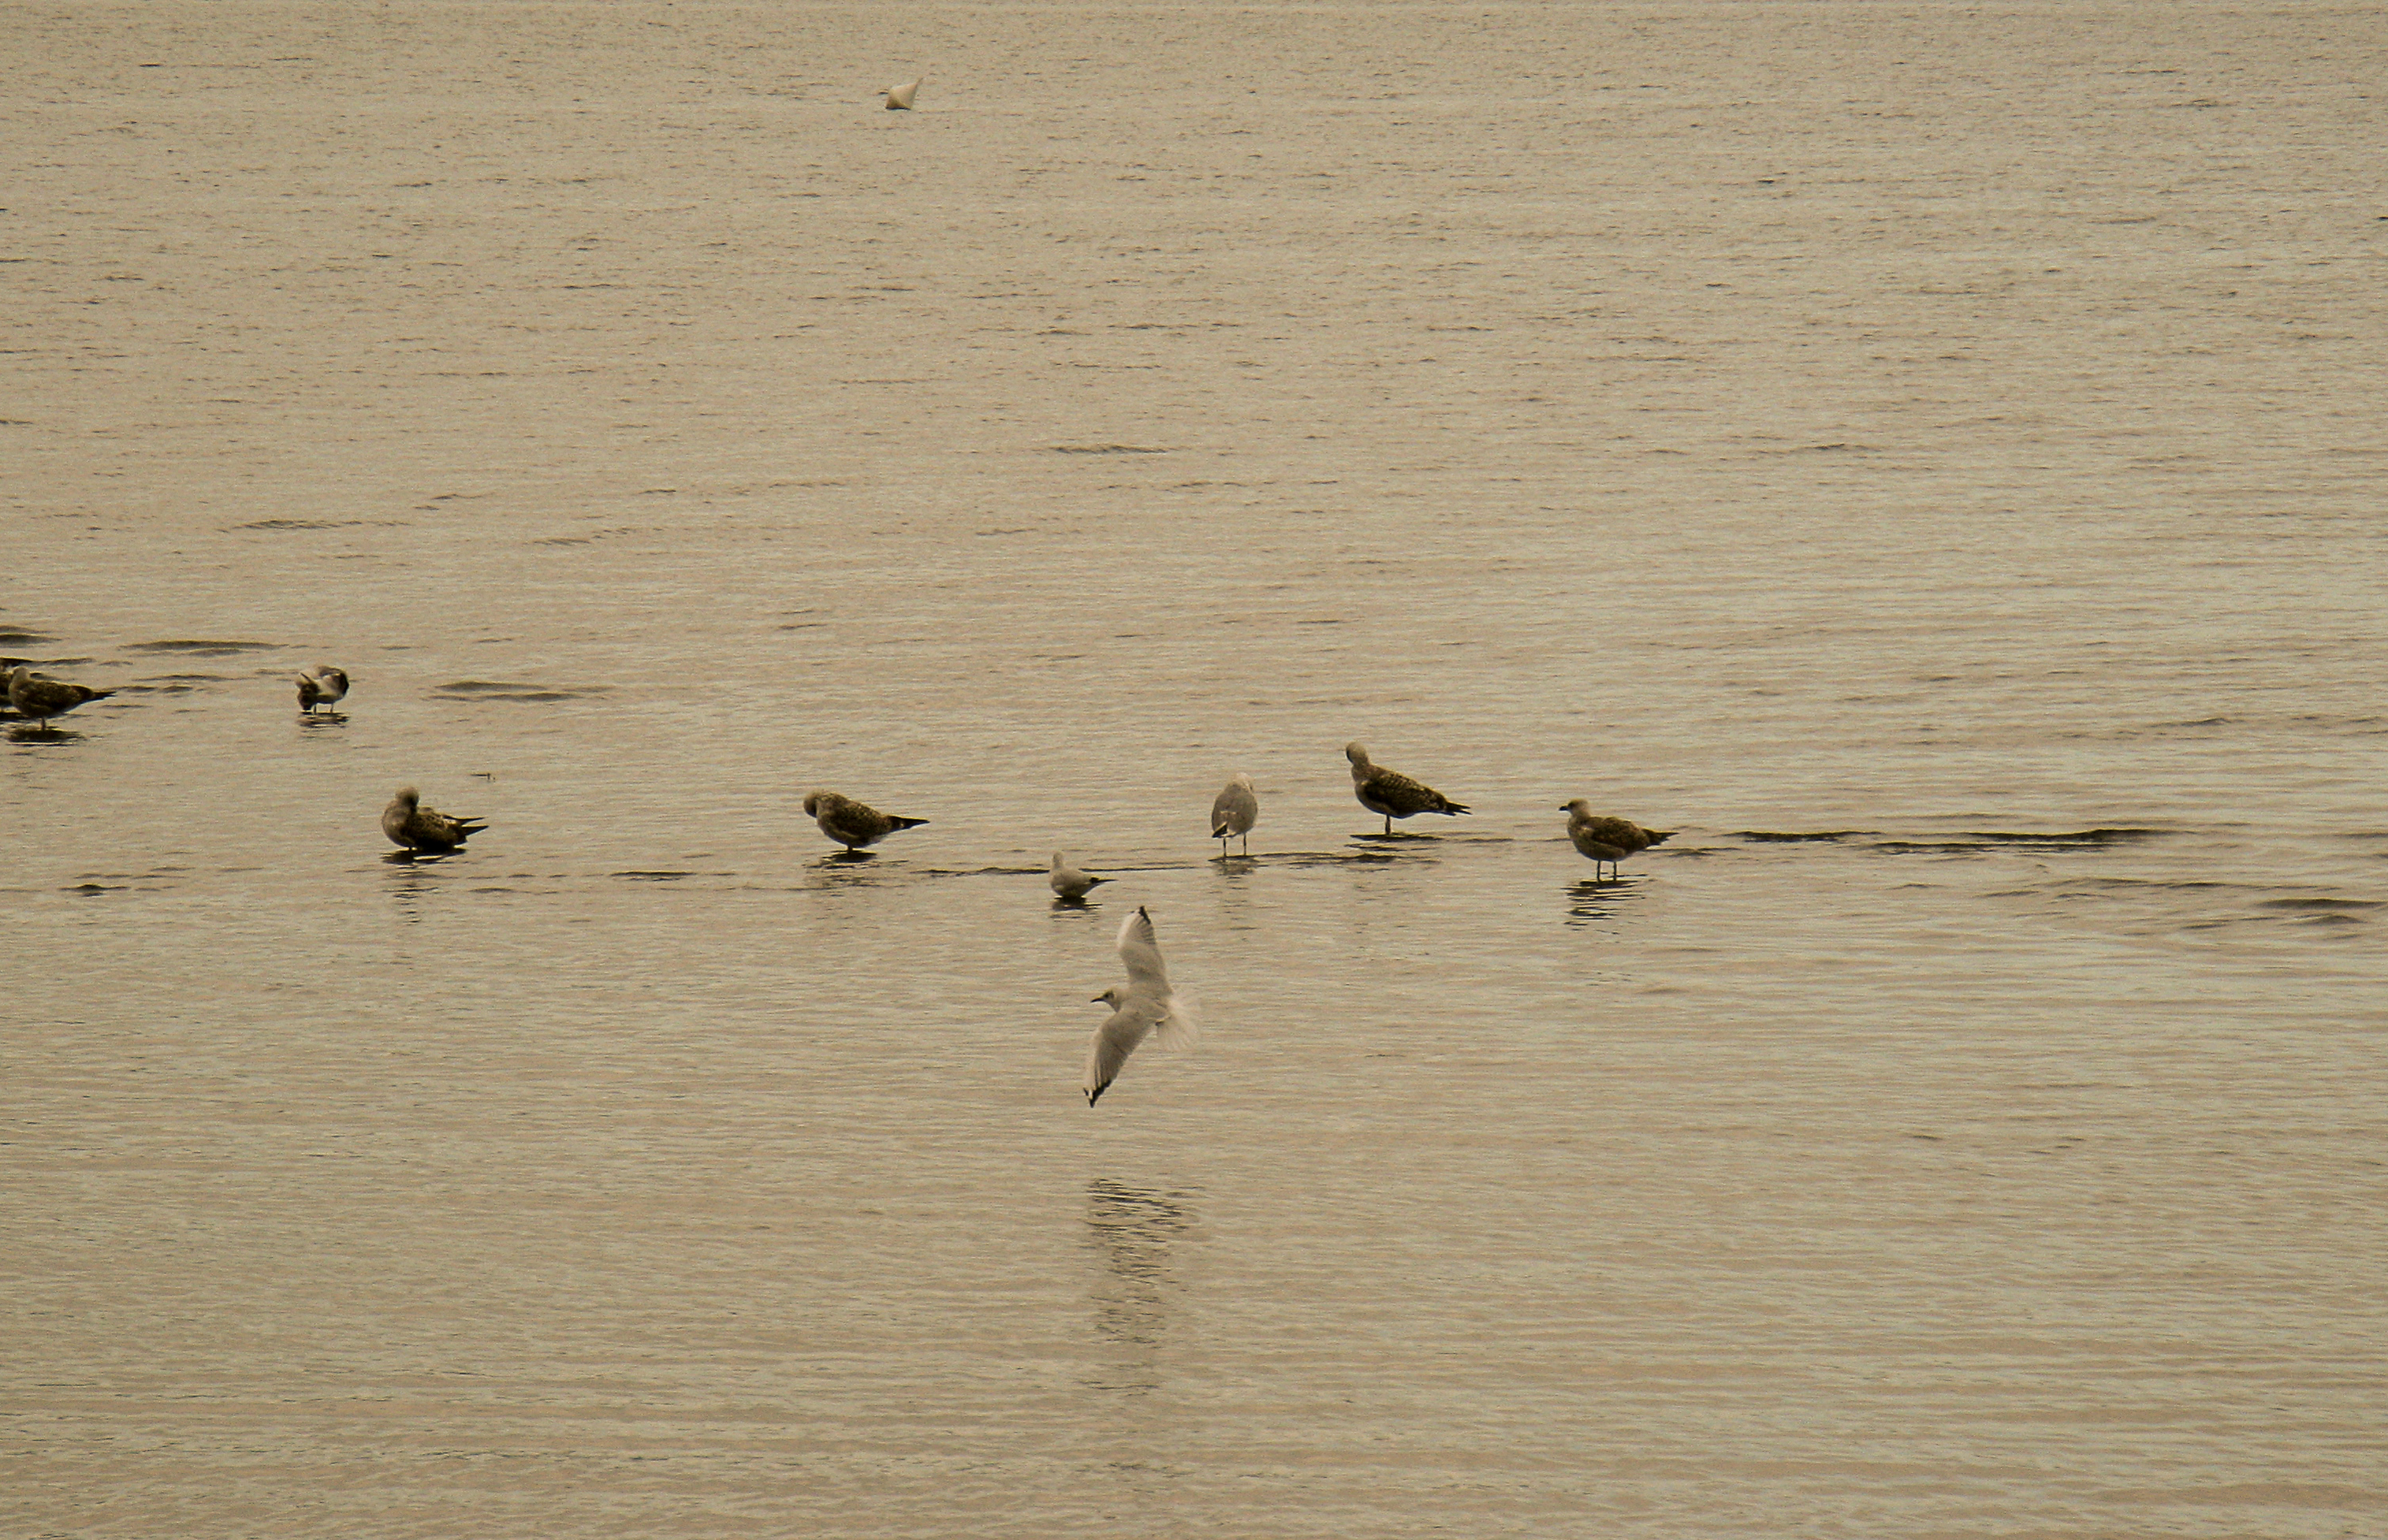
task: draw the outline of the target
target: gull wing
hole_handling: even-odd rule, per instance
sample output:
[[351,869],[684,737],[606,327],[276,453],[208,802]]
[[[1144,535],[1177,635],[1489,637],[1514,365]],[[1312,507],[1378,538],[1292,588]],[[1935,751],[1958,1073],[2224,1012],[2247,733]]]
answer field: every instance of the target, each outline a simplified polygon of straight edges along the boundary
[[1091,1106],[1117,1077],[1130,1054],[1152,1032],[1160,1009],[1152,1001],[1131,996],[1095,1032],[1086,1062],[1083,1088]]
[[1124,922],[1117,938],[1117,949],[1129,975],[1131,992],[1164,1000],[1171,992],[1164,964],[1158,948],[1153,927],[1145,907],[1141,906]]

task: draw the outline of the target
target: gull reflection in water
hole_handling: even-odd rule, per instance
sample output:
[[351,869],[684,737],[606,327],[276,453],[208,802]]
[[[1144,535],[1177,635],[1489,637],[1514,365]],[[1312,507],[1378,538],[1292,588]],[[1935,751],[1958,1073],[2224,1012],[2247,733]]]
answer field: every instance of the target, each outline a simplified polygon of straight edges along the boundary
[[1097,1336],[1118,1354],[1100,1383],[1101,1388],[1141,1391],[1157,1388],[1161,1381],[1157,1359],[1173,1297],[1182,1286],[1175,1274],[1173,1249],[1200,1223],[1185,1194],[1135,1187],[1099,1178],[1089,1184],[1086,1221],[1090,1243],[1104,1263],[1091,1294]]
[[1620,877],[1602,881],[1592,879],[1580,880],[1569,888],[1569,925],[1577,928],[1617,917],[1621,904],[1633,899],[1641,884],[1640,879]]
[[449,852],[422,852],[400,849],[383,855],[383,861],[391,870],[391,896],[397,902],[403,918],[412,923],[423,919],[423,902],[437,890],[444,877],[438,868],[449,859]]

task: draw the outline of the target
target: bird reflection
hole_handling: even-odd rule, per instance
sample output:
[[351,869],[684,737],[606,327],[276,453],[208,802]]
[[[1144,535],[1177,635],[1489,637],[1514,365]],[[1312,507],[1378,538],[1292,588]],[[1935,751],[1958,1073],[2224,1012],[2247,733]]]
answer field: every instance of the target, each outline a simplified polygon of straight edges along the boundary
[[842,851],[822,857],[807,865],[804,886],[816,890],[851,888],[874,885],[884,868],[877,856],[870,852]]
[[433,893],[441,878],[437,869],[447,858],[446,852],[420,852],[410,850],[399,850],[382,856],[383,863],[392,867],[390,894],[399,905],[402,917],[410,922],[419,922],[423,917],[423,902]]
[[1089,1183],[1086,1212],[1089,1243],[1101,1256],[1105,1269],[1092,1291],[1096,1334],[1121,1354],[1103,1382],[1105,1388],[1137,1390],[1156,1389],[1161,1380],[1155,1359],[1170,1311],[1170,1299],[1180,1286],[1174,1273],[1172,1247],[1200,1222],[1182,1194],[1128,1186],[1104,1178]]
[[1632,899],[1640,885],[1639,879],[1611,878],[1607,880],[1586,879],[1574,882],[1569,889],[1569,925],[1579,928],[1590,923],[1615,918],[1622,903]]

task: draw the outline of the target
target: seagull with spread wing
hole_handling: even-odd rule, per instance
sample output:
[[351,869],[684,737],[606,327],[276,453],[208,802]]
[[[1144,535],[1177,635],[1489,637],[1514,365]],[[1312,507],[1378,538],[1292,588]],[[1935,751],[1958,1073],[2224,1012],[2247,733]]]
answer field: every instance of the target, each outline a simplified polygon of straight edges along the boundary
[[1093,1035],[1083,1088],[1090,1107],[1115,1079],[1131,1054],[1150,1036],[1168,1049],[1190,1047],[1199,1033],[1199,1022],[1189,1000],[1175,991],[1169,981],[1148,911],[1141,905],[1121,927],[1116,946],[1129,975],[1127,985],[1110,988],[1093,999],[1112,1007],[1112,1014]]

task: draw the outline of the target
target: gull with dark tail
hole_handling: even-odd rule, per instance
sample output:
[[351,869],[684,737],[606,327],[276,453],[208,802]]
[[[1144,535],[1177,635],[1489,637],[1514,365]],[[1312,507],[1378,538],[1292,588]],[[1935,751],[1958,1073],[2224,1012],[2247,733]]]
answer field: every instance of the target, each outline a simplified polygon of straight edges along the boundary
[[1057,851],[1052,855],[1049,880],[1052,890],[1060,900],[1073,903],[1082,901],[1093,887],[1114,880],[1086,873],[1072,865],[1064,853]]
[[1346,746],[1355,796],[1364,807],[1385,817],[1384,834],[1391,835],[1391,820],[1428,812],[1454,815],[1470,813],[1468,806],[1455,802],[1431,788],[1402,773],[1373,764],[1365,747],[1355,741]]
[[83,704],[112,696],[116,692],[57,680],[33,671],[30,666],[20,664],[8,671],[6,679],[6,695],[9,703],[24,717],[42,724],[46,732],[49,719],[73,710]]
[[1609,864],[1614,877],[1616,862],[1669,839],[1674,831],[1652,831],[1623,818],[1593,815],[1586,799],[1576,799],[1561,810],[1569,813],[1568,837],[1579,852],[1595,862],[1595,882],[1600,881],[1599,869],[1602,861]]
[[382,814],[381,826],[387,837],[396,845],[419,852],[447,852],[462,845],[473,835],[483,831],[485,825],[478,819],[455,817],[422,804],[418,789],[411,786],[400,789]]
[[349,680],[344,671],[332,665],[319,665],[314,668],[302,671],[296,676],[298,701],[303,710],[312,714],[318,706],[334,707],[349,690]]
[[1226,842],[1231,837],[1241,840],[1240,850],[1248,854],[1248,834],[1257,822],[1259,805],[1253,783],[1248,775],[1238,771],[1215,799],[1212,811],[1211,837],[1220,839],[1222,859],[1226,854]]
[[1175,991],[1169,981],[1148,911],[1140,905],[1121,927],[1116,946],[1129,975],[1126,986],[1113,986],[1093,999],[1112,1007],[1112,1014],[1098,1029],[1091,1043],[1082,1088],[1091,1107],[1116,1079],[1130,1054],[1149,1037],[1167,1048],[1191,1047],[1199,1033],[1199,1021],[1190,1001]]
[[807,795],[803,802],[804,812],[813,816],[823,834],[845,846],[849,855],[883,839],[887,834],[925,825],[926,820],[889,814],[826,789]]

